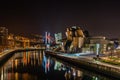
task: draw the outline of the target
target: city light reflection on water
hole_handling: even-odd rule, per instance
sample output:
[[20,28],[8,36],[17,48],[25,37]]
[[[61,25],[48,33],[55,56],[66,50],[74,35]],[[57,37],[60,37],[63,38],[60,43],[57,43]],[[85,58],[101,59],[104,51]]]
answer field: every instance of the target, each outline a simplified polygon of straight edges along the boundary
[[0,69],[0,79],[3,80],[112,80],[114,79],[110,79],[106,77],[101,76],[85,70],[75,67],[72,66],[58,60],[49,56],[46,56],[44,52],[45,51],[30,51],[28,52],[23,52],[15,53],[15,55],[8,60]]

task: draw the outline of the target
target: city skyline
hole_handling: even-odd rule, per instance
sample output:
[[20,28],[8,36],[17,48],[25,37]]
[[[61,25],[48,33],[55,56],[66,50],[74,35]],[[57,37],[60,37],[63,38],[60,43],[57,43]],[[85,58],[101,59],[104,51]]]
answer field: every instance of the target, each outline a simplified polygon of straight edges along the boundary
[[14,33],[19,33],[28,34],[33,33],[42,34],[42,35],[47,31],[52,33],[56,33],[61,32],[64,34],[67,27],[78,26],[85,25],[87,26],[81,27],[87,30],[91,36],[105,36],[111,38],[119,38],[120,34],[119,31],[120,27],[120,9],[119,11],[120,6],[119,4],[120,2],[109,1],[98,1],[94,2],[90,1],[82,1],[76,2],[68,1],[70,2],[56,1],[48,1],[44,2],[38,1],[17,1],[9,2],[11,1],[5,2],[7,1],[2,1],[0,4],[1,15],[0,16],[0,26],[3,27],[1,26],[8,28],[9,32]]

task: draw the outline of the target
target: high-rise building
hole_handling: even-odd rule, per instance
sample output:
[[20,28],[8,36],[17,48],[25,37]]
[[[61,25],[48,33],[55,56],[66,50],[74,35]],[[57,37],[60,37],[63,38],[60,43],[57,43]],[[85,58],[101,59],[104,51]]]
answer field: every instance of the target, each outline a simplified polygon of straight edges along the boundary
[[6,48],[8,41],[7,43],[8,39],[7,41],[8,33],[8,29],[7,29],[4,27],[0,27],[0,47],[4,48],[5,46]]

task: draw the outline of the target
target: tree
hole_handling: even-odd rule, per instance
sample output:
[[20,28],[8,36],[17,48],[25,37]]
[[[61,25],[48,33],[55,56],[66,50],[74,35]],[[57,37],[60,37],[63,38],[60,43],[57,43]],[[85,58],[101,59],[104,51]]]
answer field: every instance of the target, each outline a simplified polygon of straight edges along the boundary
[[108,46],[108,50],[110,50],[110,55],[112,58],[114,51],[114,44],[112,43],[108,43],[107,48]]

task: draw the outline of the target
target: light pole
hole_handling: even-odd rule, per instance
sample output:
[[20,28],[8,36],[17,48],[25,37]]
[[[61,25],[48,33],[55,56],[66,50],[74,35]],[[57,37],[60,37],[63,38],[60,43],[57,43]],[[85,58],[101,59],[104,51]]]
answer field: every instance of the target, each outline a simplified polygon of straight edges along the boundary
[[99,54],[100,44],[97,43],[96,46],[96,57],[99,58]]

